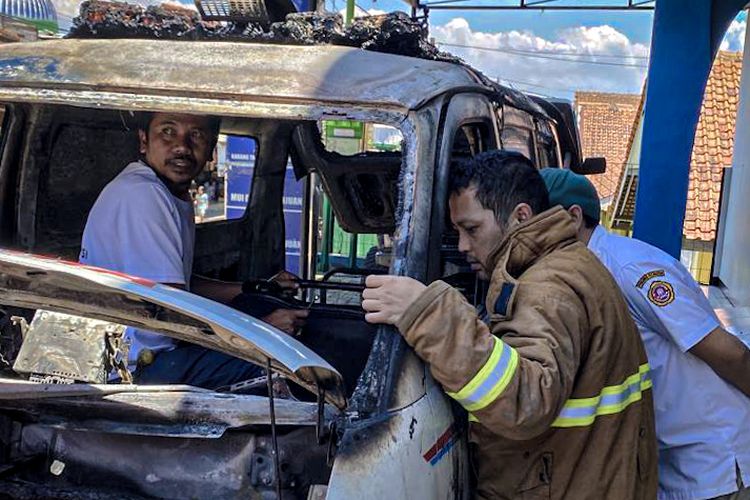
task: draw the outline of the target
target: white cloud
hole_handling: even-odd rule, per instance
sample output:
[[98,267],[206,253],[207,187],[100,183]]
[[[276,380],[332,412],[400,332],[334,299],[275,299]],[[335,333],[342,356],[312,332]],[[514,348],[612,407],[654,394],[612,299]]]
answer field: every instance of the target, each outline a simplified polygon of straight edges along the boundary
[[720,46],[721,50],[732,51],[740,51],[744,50],[745,33],[747,22],[746,18],[741,19],[734,19],[730,25]]
[[[528,30],[499,32],[473,31],[467,19],[458,17],[443,25],[431,26],[431,34],[438,42],[502,50],[503,52],[444,46],[440,49],[456,54],[491,77],[500,79],[506,83],[532,92],[567,97],[571,97],[573,90],[640,93],[646,71],[648,49],[646,45],[634,43],[625,35],[609,25],[590,27],[575,27],[566,29],[558,33],[555,39],[545,39]],[[576,59],[608,64],[587,64],[570,62]]]
[[57,10],[58,16],[69,17],[75,17],[78,13],[81,0],[51,0]]

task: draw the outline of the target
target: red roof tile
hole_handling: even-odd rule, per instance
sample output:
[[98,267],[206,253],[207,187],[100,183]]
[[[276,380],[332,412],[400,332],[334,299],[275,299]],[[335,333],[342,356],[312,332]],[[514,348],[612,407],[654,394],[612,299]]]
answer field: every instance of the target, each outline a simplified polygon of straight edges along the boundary
[[731,166],[732,162],[736,116],[739,100],[739,92],[742,62],[742,54],[733,52],[720,52],[715,61],[707,83],[701,114],[697,128],[691,161],[688,196],[685,218],[684,234],[687,239],[710,241],[714,240],[716,235],[723,169]]
[[[713,241],[716,235],[723,169],[731,167],[736,117],[739,100],[739,92],[742,62],[742,54],[733,52],[720,52],[715,61],[708,79],[692,152],[688,192],[683,233],[687,240]],[[624,219],[632,217],[636,190],[630,190],[625,194],[626,198],[622,203],[620,218]],[[621,175],[618,184],[626,181],[627,176]],[[629,152],[631,142],[627,148]],[[640,118],[640,112],[636,119]]]
[[601,198],[608,198],[615,194],[620,175],[628,152],[628,142],[635,120],[640,98],[639,94],[601,93],[589,92],[575,92],[575,102],[581,139],[583,157],[605,157],[607,161],[607,171],[603,174],[588,176],[594,184]]

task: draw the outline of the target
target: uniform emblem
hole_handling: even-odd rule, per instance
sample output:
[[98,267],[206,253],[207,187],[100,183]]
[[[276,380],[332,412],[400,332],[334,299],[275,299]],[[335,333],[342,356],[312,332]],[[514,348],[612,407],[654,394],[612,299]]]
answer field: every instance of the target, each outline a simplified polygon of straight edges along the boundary
[[661,277],[665,276],[665,270],[655,270],[646,273],[640,278],[636,284],[637,288],[643,288],[646,283],[650,280],[656,277]]
[[648,298],[652,303],[660,307],[663,307],[673,302],[675,298],[675,293],[671,284],[665,281],[655,281],[649,286]]

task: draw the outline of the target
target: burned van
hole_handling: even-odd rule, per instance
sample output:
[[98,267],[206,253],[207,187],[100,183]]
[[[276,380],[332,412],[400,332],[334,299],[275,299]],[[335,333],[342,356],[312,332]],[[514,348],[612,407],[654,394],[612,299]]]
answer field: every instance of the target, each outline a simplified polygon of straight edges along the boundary
[[[0,135],[0,324],[0,498],[430,498],[468,498],[470,491],[465,415],[453,405],[394,328],[367,324],[358,302],[364,275],[379,272],[407,275],[426,282],[441,278],[461,289],[474,304],[482,301],[482,289],[457,250],[457,236],[447,222],[447,182],[450,163],[486,150],[505,147],[525,152],[538,166],[559,165],[565,156],[581,164],[578,150],[561,151],[559,122],[525,95],[491,83],[465,65],[329,45],[298,46],[227,41],[179,41],[136,39],[67,39],[0,46],[0,101],[4,115]],[[302,291],[291,300],[261,287],[251,293],[251,303],[310,308],[309,320],[299,337],[288,336],[248,314],[168,286],[76,263],[86,217],[102,188],[138,155],[133,115],[143,110],[218,116],[225,141],[252,141],[252,151],[228,167],[253,167],[244,196],[227,187],[223,211],[197,225],[194,273],[233,281],[268,278],[296,261]],[[242,383],[217,392],[181,385],[135,385],[122,358],[124,327],[138,327],[235,356],[270,369],[266,394],[248,394]],[[296,213],[284,208],[290,198],[300,201]],[[364,240],[373,242],[367,252],[358,250]],[[289,176],[298,190],[289,194]]]

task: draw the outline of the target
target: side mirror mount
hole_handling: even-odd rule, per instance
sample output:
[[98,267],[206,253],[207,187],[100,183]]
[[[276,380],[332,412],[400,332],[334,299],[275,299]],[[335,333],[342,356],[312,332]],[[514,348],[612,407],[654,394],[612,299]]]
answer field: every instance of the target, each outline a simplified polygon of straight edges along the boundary
[[575,168],[571,168],[575,173],[583,175],[587,175],[600,174],[605,173],[606,169],[606,158],[602,157],[593,157],[591,158],[586,158],[583,163]]

